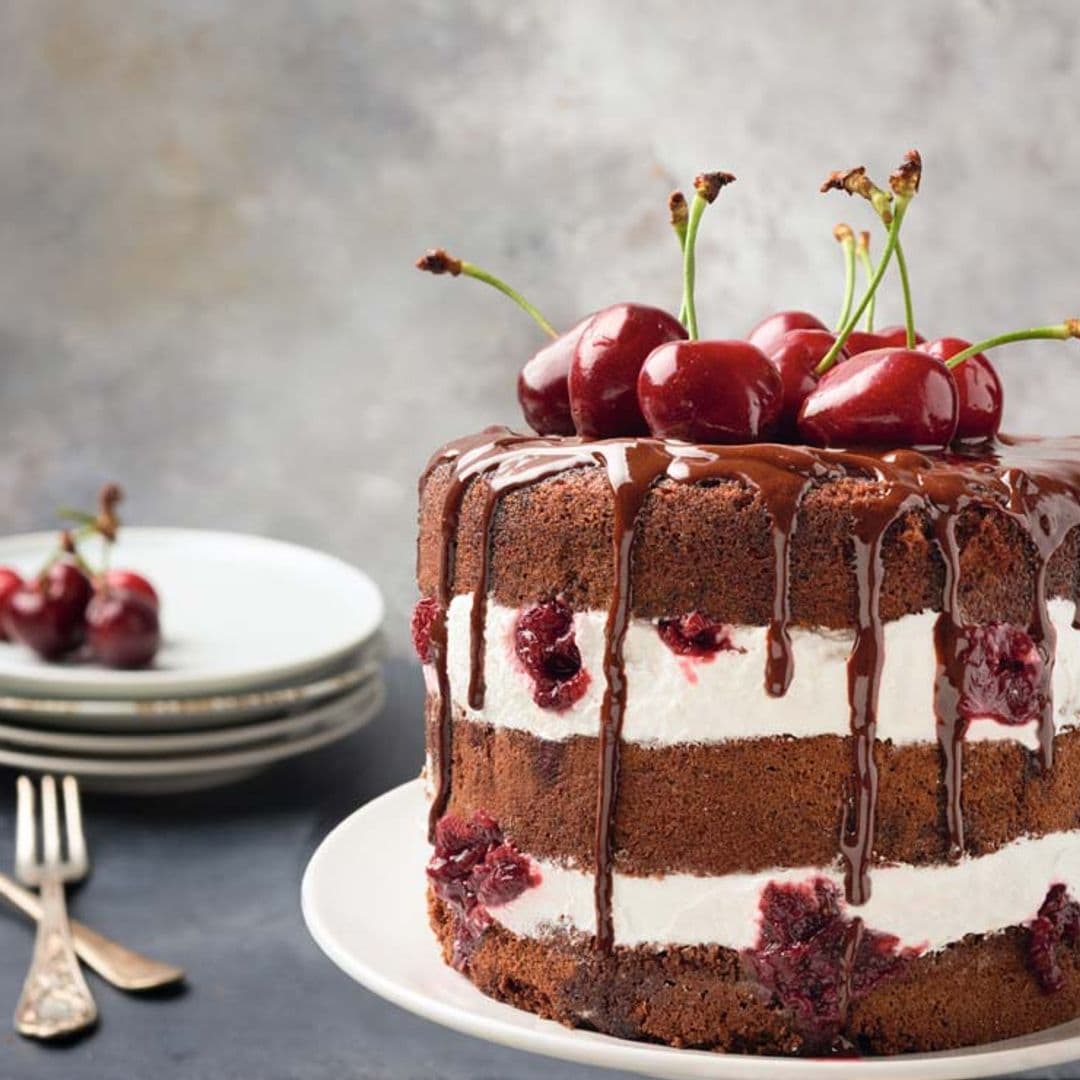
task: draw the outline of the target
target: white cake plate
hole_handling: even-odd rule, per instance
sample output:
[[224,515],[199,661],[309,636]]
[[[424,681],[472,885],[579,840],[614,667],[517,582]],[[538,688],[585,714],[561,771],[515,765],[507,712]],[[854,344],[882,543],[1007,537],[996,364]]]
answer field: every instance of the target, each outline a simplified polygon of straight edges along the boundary
[[660,1047],[567,1028],[484,997],[468,980],[443,964],[434,936],[428,927],[423,868],[429,853],[424,836],[426,808],[421,781],[413,781],[385,794],[354,813],[330,833],[312,857],[302,883],[302,903],[305,920],[317,943],[340,968],[368,989],[411,1012],[455,1030],[505,1046],[591,1066],[622,1070],[673,1080],[878,1080],[963,1080],[1045,1068],[1080,1058],[1080,1020],[1028,1036],[975,1048],[947,1052],[858,1059],[801,1059],[731,1055]]

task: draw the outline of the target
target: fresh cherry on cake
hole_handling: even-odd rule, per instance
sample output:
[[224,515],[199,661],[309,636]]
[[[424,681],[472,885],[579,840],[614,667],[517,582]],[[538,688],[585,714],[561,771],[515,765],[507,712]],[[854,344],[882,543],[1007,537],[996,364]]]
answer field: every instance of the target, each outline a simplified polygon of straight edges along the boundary
[[[907,328],[903,325],[891,325],[875,332],[876,337],[882,342],[881,347],[907,348]],[[914,337],[916,347],[923,344],[928,340],[915,330]]]
[[4,613],[10,596],[23,585],[23,580],[20,574],[10,567],[0,567],[0,641],[7,640],[7,634],[4,627],[5,617]]
[[863,353],[888,347],[889,343],[882,336],[875,332],[854,330],[850,333],[845,341],[843,349],[849,358]]
[[95,658],[108,667],[126,669],[144,667],[155,657],[161,643],[160,626],[156,605],[143,594],[106,588],[96,594],[86,610],[87,635],[89,646]]
[[527,422],[539,435],[572,435],[576,432],[571,410],[568,382],[571,364],[583,332],[594,316],[590,315],[540,349],[523,367],[518,378],[517,389],[518,399]]
[[945,448],[952,440],[957,428],[958,396],[955,381],[943,362],[925,353],[901,348],[876,350],[852,358],[826,372],[804,402],[798,418],[798,429],[805,442],[827,448],[852,445],[930,448]]
[[649,429],[654,436],[717,444],[735,444],[755,441],[773,433],[780,419],[785,387],[776,368],[758,348],[743,340],[723,341],[679,341],[660,346],[651,353],[642,368],[638,382],[638,398]]
[[[957,384],[959,409],[956,440],[979,441],[995,438],[1000,428],[1003,408],[1003,387],[994,366],[984,354],[978,352],[952,371]],[[921,350],[943,361],[947,361],[970,347],[970,343],[956,337],[945,337],[923,344]]]
[[160,611],[160,598],[152,583],[144,576],[134,571],[126,569],[114,568],[105,571],[100,578],[100,584],[106,589],[114,591],[135,593],[147,601],[156,611]]
[[[777,432],[779,438],[789,439],[797,435],[797,418],[803,402],[818,383],[816,368],[835,343],[835,335],[828,331],[812,329],[788,331],[767,355],[780,376],[783,387],[782,407]],[[838,355],[839,360],[847,359],[848,353],[843,348]]]
[[686,329],[675,317],[660,309],[636,303],[619,303],[604,309],[594,315],[585,326],[573,355],[569,377],[570,408],[577,434],[590,438],[645,435],[649,429],[638,402],[637,392],[638,378],[647,357],[660,345],[687,337]]
[[773,313],[760,320],[747,334],[746,339],[767,355],[774,349],[788,332],[796,330],[807,330],[828,331],[828,327],[815,315],[804,311],[791,310]]

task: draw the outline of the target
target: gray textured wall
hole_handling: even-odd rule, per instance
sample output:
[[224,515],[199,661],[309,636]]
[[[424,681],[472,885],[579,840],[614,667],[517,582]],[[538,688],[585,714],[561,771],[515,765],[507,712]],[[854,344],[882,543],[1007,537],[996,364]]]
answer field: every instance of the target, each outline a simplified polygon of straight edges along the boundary
[[[677,304],[678,268],[663,209],[667,192],[705,166],[728,168],[740,176],[703,224],[699,299],[705,333],[736,334],[772,305],[811,306],[832,317],[840,284],[832,223],[869,221],[865,206],[815,194],[827,170],[864,161],[883,176],[910,144],[924,151],[925,190],[910,215],[907,242],[923,329],[972,335],[1080,314],[1076,188],[1080,162],[1080,3],[911,0],[896,5],[813,2],[639,3],[599,0],[524,5],[400,0],[218,2],[5,0],[0,15],[0,514],[3,531],[45,526],[56,503],[88,498],[104,476],[127,483],[132,520],[257,530],[325,547],[371,568],[387,589],[400,643],[412,594],[414,480],[429,451],[445,438],[496,421],[516,422],[514,373],[539,340],[527,319],[476,283],[421,278],[410,264],[433,241],[505,273],[562,323],[619,297]],[[1005,366],[1012,429],[1076,430],[1080,350],[1049,344],[1015,350]]]

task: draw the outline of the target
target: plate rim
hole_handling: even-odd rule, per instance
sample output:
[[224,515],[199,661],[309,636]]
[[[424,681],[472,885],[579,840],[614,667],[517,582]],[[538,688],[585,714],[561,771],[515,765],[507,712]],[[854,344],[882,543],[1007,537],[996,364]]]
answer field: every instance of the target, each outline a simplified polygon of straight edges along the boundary
[[[176,526],[124,526],[124,536],[157,540],[188,536],[211,540],[218,538],[232,543],[246,541],[277,548],[330,563],[358,577],[372,596],[372,614],[365,632],[357,636],[347,645],[313,659],[276,667],[272,671],[251,669],[197,684],[183,682],[179,673],[156,673],[152,671],[114,673],[115,682],[112,686],[81,682],[75,677],[50,684],[47,676],[4,673],[5,689],[23,689],[29,696],[42,694],[55,698],[83,696],[90,700],[145,700],[161,694],[172,697],[211,696],[218,692],[233,693],[244,687],[255,688],[295,677],[342,660],[350,653],[364,646],[378,633],[386,619],[386,601],[381,589],[366,571],[338,556],[314,547],[274,537],[237,531]],[[8,545],[48,545],[55,542],[55,531],[39,531],[0,536],[0,551]],[[52,670],[77,670],[56,666]],[[199,688],[183,690],[184,685]]]
[[[501,1003],[492,1003],[529,1019],[535,1027],[505,1019],[477,1015],[466,1008],[422,993],[348,952],[322,920],[316,897],[321,870],[368,820],[376,819],[383,834],[391,823],[400,828],[417,819],[423,803],[423,779],[413,779],[391,789],[354,810],[325,836],[308,861],[301,883],[301,909],[306,926],[318,946],[342,971],[373,993],[418,1016],[464,1034],[523,1051],[592,1066],[671,1078],[712,1078],[716,1080],[774,1080],[786,1076],[831,1080],[840,1075],[852,1080],[852,1060],[740,1055],[658,1046],[564,1027]],[[1015,1039],[951,1051],[857,1059],[860,1074],[896,1080],[968,1080],[1062,1064],[1080,1059],[1080,1026],[1074,1021]],[[435,962],[444,965],[427,923],[423,923]],[[409,845],[401,843],[391,846],[397,859]],[[1072,1030],[1055,1038],[1052,1033],[1066,1027]]]
[[70,773],[78,778],[137,780],[229,771],[247,768],[259,768],[308,753],[345,737],[369,724],[380,712],[387,699],[386,688],[380,677],[371,704],[340,723],[329,722],[323,729],[297,739],[280,739],[252,748],[200,755],[187,755],[157,759],[136,757],[116,759],[8,752],[0,748],[0,767],[28,770],[32,772]]
[[209,750],[270,741],[290,734],[292,724],[300,728],[328,723],[337,711],[353,704],[367,705],[367,698],[375,694],[380,681],[380,668],[376,663],[357,670],[358,677],[335,696],[319,699],[306,709],[267,717],[257,717],[248,722],[229,722],[216,727],[205,727],[187,730],[149,730],[143,733],[85,731],[36,727],[9,723],[8,718],[0,711],[0,750],[14,748],[76,756],[107,757],[111,754],[134,758],[148,756],[159,750],[165,754],[186,754],[185,746],[197,754],[200,742]]

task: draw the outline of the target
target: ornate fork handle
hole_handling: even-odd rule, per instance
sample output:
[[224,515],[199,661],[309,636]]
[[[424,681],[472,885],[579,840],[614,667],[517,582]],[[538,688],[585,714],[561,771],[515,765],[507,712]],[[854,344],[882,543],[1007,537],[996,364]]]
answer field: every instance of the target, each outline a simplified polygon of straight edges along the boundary
[[68,1035],[93,1026],[97,1019],[97,1009],[81,970],[75,953],[65,904],[63,885],[55,878],[46,874],[41,884],[42,915],[38,927],[33,956],[15,1015],[16,1026],[20,1033],[42,1039]]

